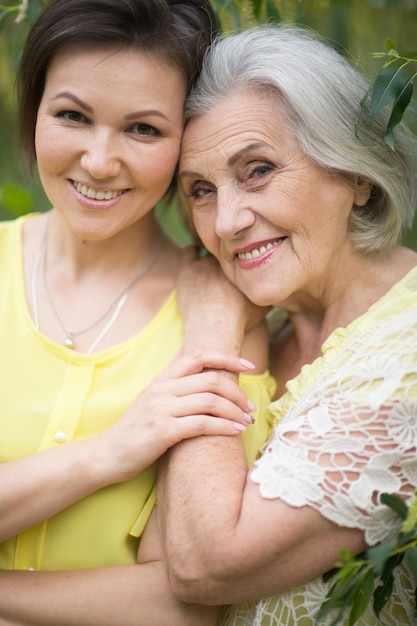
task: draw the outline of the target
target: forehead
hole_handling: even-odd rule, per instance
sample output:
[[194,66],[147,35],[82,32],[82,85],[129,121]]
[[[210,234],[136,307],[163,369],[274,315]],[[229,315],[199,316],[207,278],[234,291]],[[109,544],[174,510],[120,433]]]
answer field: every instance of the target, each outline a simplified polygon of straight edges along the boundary
[[278,97],[274,94],[249,90],[235,93],[227,97],[208,111],[190,120],[186,127],[183,137],[181,161],[181,167],[185,167],[190,160],[200,160],[212,153],[216,153],[216,158],[221,155],[230,159],[231,154],[237,154],[247,146],[262,146],[275,149],[295,141],[293,128]]
[[74,42],[60,47],[53,56],[47,70],[46,83],[67,78],[73,80],[78,75],[79,83],[87,86],[90,79],[98,79],[102,76],[111,79],[114,88],[123,89],[135,84],[140,87],[141,82],[147,82],[149,88],[155,87],[159,89],[167,82],[168,88],[175,84],[180,95],[185,94],[185,79],[180,70],[163,60],[156,54],[133,47],[123,47],[111,44],[100,44],[88,42]]

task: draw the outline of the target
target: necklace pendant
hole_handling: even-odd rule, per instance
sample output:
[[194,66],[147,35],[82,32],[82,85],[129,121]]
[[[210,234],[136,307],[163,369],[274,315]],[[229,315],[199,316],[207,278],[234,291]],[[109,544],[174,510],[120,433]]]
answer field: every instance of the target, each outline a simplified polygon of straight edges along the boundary
[[73,349],[75,348],[75,344],[74,342],[72,333],[69,333],[65,340],[64,345],[69,349]]

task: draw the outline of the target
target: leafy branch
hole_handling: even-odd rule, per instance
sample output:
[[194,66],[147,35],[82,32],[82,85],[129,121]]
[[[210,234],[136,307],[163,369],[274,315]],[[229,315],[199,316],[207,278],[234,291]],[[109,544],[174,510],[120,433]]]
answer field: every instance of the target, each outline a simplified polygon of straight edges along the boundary
[[31,24],[34,22],[43,4],[45,4],[45,0],[21,0],[20,2],[9,5],[0,4],[0,28],[6,17],[16,14],[15,21],[17,23],[21,23],[27,20]]
[[[341,551],[340,555],[341,559],[334,568],[323,576],[323,580],[328,582],[335,574],[338,578],[329,591],[317,615],[317,624],[332,611],[336,609],[336,615],[331,625],[335,626],[346,618],[346,611],[349,610],[349,626],[353,626],[359,619],[372,599],[374,612],[378,618],[380,613],[392,595],[394,583],[393,571],[405,558],[412,569],[417,573],[417,495],[408,507],[402,499],[394,495],[382,494],[381,501],[392,509],[402,521],[402,526],[396,538],[389,542],[377,544],[356,557],[346,550]],[[417,604],[417,588],[416,590],[416,606]]]
[[373,53],[374,58],[385,58],[383,66],[374,79],[361,103],[361,116],[363,115],[365,104],[369,97],[371,102],[369,115],[371,123],[375,121],[379,114],[386,106],[390,106],[390,115],[385,129],[384,140],[390,148],[394,151],[394,142],[393,129],[402,120],[405,110],[409,105],[413,92],[413,82],[417,75],[417,70],[408,77],[405,69],[417,63],[417,52],[406,52],[400,55],[391,39],[387,39],[386,52],[379,52]]

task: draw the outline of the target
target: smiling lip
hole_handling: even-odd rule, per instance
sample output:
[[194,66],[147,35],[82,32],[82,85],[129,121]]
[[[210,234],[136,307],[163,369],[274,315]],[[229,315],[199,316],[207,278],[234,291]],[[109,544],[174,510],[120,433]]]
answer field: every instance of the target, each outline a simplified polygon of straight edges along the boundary
[[119,190],[98,190],[88,186],[80,182],[73,180],[71,182],[76,190],[85,197],[94,200],[103,201],[107,201],[112,200],[118,197],[124,193],[127,189]]
[[240,261],[252,261],[258,259],[262,257],[285,239],[282,237],[274,240],[263,243],[249,249],[242,251],[237,252],[236,255]]

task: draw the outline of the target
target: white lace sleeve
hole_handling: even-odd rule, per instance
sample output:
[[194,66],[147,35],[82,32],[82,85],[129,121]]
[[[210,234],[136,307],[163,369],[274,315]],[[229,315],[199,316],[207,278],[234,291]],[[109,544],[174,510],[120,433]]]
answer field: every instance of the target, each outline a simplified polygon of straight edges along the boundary
[[417,308],[412,308],[383,320],[367,330],[358,328],[348,336],[344,344],[322,368],[307,390],[290,409],[275,428],[271,439],[265,446],[263,455],[257,464],[251,478],[260,485],[261,495],[266,498],[278,498],[295,507],[309,505],[337,524],[364,530],[367,542],[372,545],[390,536],[398,526],[398,519],[379,499],[379,493],[387,492],[409,497],[417,483]]

